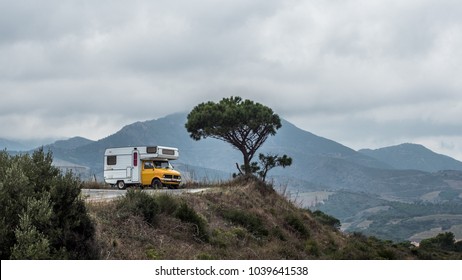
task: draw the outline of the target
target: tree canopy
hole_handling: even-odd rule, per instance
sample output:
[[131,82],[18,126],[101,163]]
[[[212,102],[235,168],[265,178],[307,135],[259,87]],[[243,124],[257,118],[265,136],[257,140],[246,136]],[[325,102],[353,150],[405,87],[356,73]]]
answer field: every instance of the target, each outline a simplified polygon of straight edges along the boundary
[[278,115],[274,113],[272,109],[259,103],[254,102],[250,100],[244,100],[240,97],[223,98],[218,104],[211,101],[197,105],[188,115],[185,126],[192,139],[197,140],[208,137],[222,140],[230,144],[242,153],[244,163],[243,165],[245,174],[251,174],[252,171],[250,163],[256,152],[262,145],[270,135],[275,135],[277,130],[281,127],[281,121]]

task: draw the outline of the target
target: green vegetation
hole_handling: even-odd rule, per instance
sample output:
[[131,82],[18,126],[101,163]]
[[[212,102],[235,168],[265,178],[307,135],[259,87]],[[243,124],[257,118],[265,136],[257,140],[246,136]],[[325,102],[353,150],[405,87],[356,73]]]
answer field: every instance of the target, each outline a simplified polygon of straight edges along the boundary
[[284,168],[291,165],[292,163],[292,158],[291,158],[284,154],[281,158],[279,155],[275,155],[269,154],[265,155],[260,153],[259,156],[259,162],[252,162],[251,165],[251,171],[252,173],[256,173],[263,182],[264,180],[265,182],[268,171],[276,167],[280,166]]
[[[187,122],[185,126],[191,138],[197,141],[203,138],[212,137],[227,142],[242,153],[243,159],[243,172],[236,163],[240,174],[251,175],[252,173],[251,161],[257,151],[263,144],[270,135],[275,135],[277,130],[282,126],[279,116],[270,108],[250,100],[243,100],[239,97],[223,98],[218,104],[211,101],[197,105],[187,116]],[[269,170],[264,165],[263,170]]]
[[0,259],[99,259],[99,249],[95,240],[95,227],[87,212],[86,205],[80,197],[80,181],[71,174],[61,174],[52,164],[52,153],[45,153],[43,149],[39,149],[31,155],[21,155],[11,156],[4,151],[0,153]]
[[335,229],[340,229],[341,224],[339,219],[338,221],[338,219],[323,212],[319,210],[317,210],[312,213],[315,219],[319,221],[321,223],[332,227]]
[[268,236],[269,232],[263,224],[262,218],[256,214],[251,212],[234,209],[224,209],[221,211],[223,217],[227,220],[238,225],[240,225],[247,229],[251,233],[256,237],[259,238],[263,237]]
[[423,250],[434,249],[446,251],[449,251],[462,252],[462,241],[455,242],[454,234],[451,232],[447,232],[439,234],[435,237],[423,240],[420,244],[420,246]]
[[209,241],[209,237],[207,229],[206,221],[199,215],[197,213],[193,208],[189,207],[187,203],[186,202],[182,202],[174,213],[175,213],[175,217],[179,218],[182,222],[184,222],[192,224],[195,228],[194,236],[198,237],[201,240],[207,242]]

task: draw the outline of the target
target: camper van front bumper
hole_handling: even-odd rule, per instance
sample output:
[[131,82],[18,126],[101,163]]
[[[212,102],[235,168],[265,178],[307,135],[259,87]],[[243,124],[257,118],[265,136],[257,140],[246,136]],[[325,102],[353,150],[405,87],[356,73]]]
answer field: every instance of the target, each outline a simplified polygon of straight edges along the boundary
[[181,183],[181,176],[173,175],[164,175],[162,179],[162,183],[171,184],[177,184]]

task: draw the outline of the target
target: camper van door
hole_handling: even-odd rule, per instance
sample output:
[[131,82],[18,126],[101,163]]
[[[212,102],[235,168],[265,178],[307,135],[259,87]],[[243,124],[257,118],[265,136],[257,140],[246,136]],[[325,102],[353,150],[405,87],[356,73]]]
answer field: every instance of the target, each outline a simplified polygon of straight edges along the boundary
[[132,157],[132,175],[132,182],[134,183],[138,183],[140,180],[140,167],[141,169],[140,162],[139,152],[136,148],[133,152]]

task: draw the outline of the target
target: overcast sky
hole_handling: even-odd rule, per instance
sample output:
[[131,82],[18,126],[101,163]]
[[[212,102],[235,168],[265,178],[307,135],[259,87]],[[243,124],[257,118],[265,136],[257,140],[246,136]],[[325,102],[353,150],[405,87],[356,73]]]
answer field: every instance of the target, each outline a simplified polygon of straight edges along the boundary
[[118,131],[123,126],[132,122],[154,119],[176,112],[188,112],[199,103],[235,95],[262,103],[299,127],[355,149],[381,147],[407,142],[420,143],[436,151],[462,160],[462,1],[456,0],[239,0],[138,0],[122,1],[85,0],[65,1],[61,0],[23,1],[0,0],[0,138],[18,139],[31,138],[61,138],[80,136],[96,140]]

